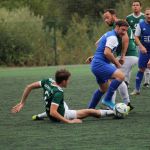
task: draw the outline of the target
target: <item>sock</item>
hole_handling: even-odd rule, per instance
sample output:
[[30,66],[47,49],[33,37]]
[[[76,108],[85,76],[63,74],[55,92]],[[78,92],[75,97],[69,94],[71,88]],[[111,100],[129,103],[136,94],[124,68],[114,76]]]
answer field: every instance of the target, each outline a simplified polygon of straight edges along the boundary
[[94,92],[94,93],[92,98],[88,105],[88,108],[95,108],[100,100],[104,93],[102,92],[98,89]]
[[123,82],[115,79],[113,80],[112,81],[109,87],[105,97],[104,100],[107,101],[112,101],[112,97],[114,93],[118,87],[118,86]]
[[115,103],[116,97],[116,91],[115,91],[112,97],[112,102]]
[[136,76],[136,90],[139,91],[140,91],[140,88],[143,77],[144,73],[139,71],[138,72]]
[[130,102],[128,91],[128,90],[127,86],[125,82],[123,82],[119,85],[118,90],[120,95],[123,100],[124,103],[127,104]]
[[114,115],[114,111],[112,110],[102,110],[100,109],[101,118],[102,117]]
[[144,83],[148,83],[149,85],[150,75],[150,70],[148,69],[146,69],[144,73],[144,77],[145,79]]
[[46,112],[43,112],[43,113],[36,115],[40,118],[46,118],[47,116]]

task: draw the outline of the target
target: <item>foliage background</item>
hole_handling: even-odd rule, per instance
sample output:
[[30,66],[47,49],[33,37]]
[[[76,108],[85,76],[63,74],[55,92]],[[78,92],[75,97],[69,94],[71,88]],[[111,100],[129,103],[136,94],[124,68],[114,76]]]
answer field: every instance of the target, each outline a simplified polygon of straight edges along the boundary
[[[109,8],[115,8],[120,18],[125,18],[131,11],[131,5],[132,1],[126,0],[85,0],[87,1],[77,0],[74,1],[70,0],[62,0],[64,1],[56,0],[0,0],[0,65],[9,66],[38,66],[49,65],[72,64],[78,64],[85,63],[85,60],[88,56],[93,54],[95,50],[95,42],[108,28],[103,22],[101,15],[104,9]],[[143,6],[143,10],[148,6],[150,6],[150,2],[147,0],[141,0]]]

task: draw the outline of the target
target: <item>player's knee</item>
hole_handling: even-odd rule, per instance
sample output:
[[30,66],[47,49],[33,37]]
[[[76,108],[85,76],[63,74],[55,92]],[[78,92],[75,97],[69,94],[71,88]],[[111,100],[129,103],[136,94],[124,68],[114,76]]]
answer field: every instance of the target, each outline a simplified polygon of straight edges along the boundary
[[117,73],[116,79],[122,81],[126,80],[125,79],[125,76],[123,72],[121,71]]

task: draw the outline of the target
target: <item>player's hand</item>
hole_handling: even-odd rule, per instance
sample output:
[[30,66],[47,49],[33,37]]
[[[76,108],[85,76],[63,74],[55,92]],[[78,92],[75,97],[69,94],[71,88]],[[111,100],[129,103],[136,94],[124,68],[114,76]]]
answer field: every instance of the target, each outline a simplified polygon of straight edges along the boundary
[[82,123],[82,120],[80,119],[73,119],[72,121],[71,119],[69,123]]
[[120,57],[119,62],[122,66],[125,62],[125,57]]
[[19,103],[11,109],[12,114],[13,113],[16,113],[20,111],[24,106],[24,104],[23,103]]
[[122,65],[119,63],[117,63],[116,66],[117,68],[121,68]]
[[87,64],[90,64],[94,56],[91,56],[87,58],[86,61]]
[[139,48],[142,54],[143,52],[143,54],[146,53],[147,53],[147,49],[142,45],[140,45]]

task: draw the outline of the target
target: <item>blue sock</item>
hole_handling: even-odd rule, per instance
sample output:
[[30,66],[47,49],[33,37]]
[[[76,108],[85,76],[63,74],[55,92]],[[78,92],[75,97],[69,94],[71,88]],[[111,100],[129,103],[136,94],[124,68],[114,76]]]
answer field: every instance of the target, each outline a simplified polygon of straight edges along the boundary
[[100,100],[104,93],[102,92],[98,89],[94,92],[94,93],[92,98],[88,105],[88,108],[95,108]]
[[140,90],[140,86],[143,78],[144,72],[141,72],[139,70],[136,76],[136,90],[139,91]]
[[114,93],[122,82],[123,81],[120,81],[115,79],[113,80],[112,81],[107,91],[106,95],[104,99],[104,101],[112,101],[112,97]]

